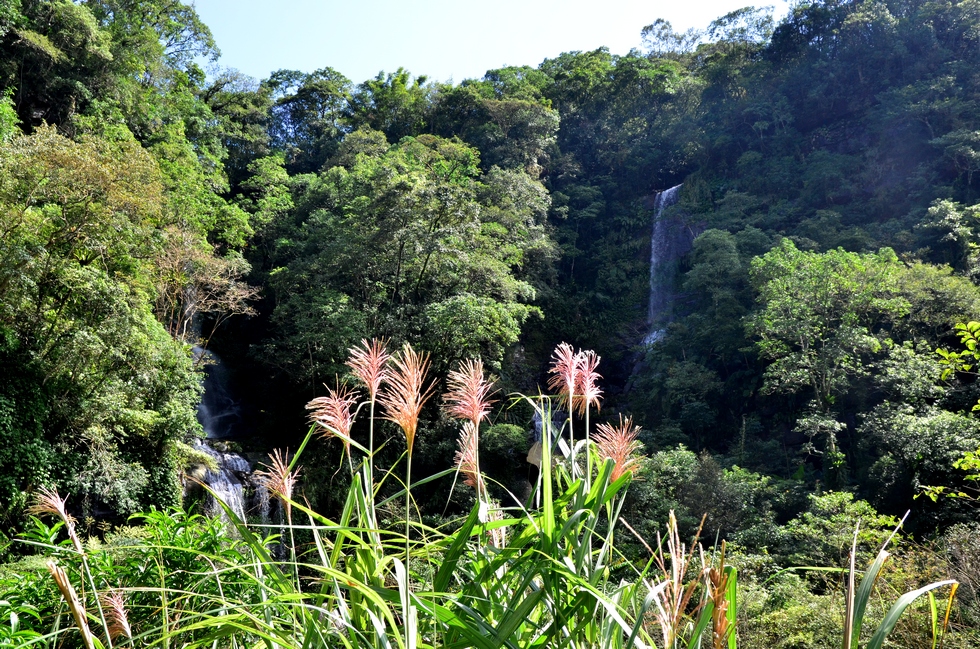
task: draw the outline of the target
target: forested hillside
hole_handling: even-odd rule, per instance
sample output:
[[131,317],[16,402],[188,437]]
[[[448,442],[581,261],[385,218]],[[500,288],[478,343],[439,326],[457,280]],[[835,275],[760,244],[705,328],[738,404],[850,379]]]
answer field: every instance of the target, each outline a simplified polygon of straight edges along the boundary
[[[431,353],[438,381],[464,361],[480,358],[497,378],[498,401],[481,434],[480,461],[498,501],[527,499],[539,471],[525,460],[534,442],[531,407],[507,395],[543,390],[552,353],[561,341],[598,352],[605,399],[588,426],[630,413],[639,426],[644,469],[622,507],[636,534],[652,543],[674,509],[683,535],[695,533],[732,542],[747,574],[766,580],[788,566],[844,565],[855,523],[863,521],[862,551],[870,551],[907,510],[908,555],[897,574],[957,575],[964,648],[980,623],[978,495],[977,328],[956,326],[980,319],[980,3],[975,0],[801,1],[778,21],[765,9],[746,8],[719,18],[702,30],[677,33],[663,19],[637,28],[637,49],[622,57],[605,50],[558,53],[534,67],[505,67],[454,85],[401,69],[358,83],[333,69],[273,71],[260,81],[222,67],[218,45],[191,5],[175,0],[7,0],[0,7],[0,523],[9,537],[29,526],[27,506],[42,486],[72,493],[71,506],[86,534],[103,536],[137,512],[179,506],[194,465],[203,464],[196,411],[209,358],[221,356],[244,414],[232,445],[247,452],[299,446],[308,430],[306,403],[351,377],[348,352],[366,339],[385,339],[393,351],[406,343]],[[828,595],[823,580],[794,595],[758,586],[755,638],[778,638],[778,614],[811,634],[788,647],[825,646],[827,620],[807,618]],[[317,510],[339,512],[356,477],[342,472],[344,447],[317,440],[307,450],[302,491]],[[670,263],[670,305],[650,320],[651,244],[654,217],[671,220],[689,236],[692,250]],[[421,413],[426,432],[415,441],[415,475],[432,475],[450,466],[459,430],[433,399]],[[436,480],[413,490],[422,520],[436,527],[465,512],[481,496]],[[394,462],[407,448],[392,422],[379,423],[379,462]],[[658,214],[656,195],[679,184],[679,201]],[[642,543],[627,535],[625,557],[645,557]],[[352,435],[368,437],[363,416]]]

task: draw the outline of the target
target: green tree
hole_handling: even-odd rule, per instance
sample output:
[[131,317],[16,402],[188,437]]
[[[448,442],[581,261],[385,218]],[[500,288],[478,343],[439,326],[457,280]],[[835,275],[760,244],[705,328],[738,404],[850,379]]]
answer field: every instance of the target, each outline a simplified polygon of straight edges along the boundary
[[277,300],[272,318],[281,334],[271,345],[265,358],[291,369],[293,376],[304,381],[321,381],[340,369],[348,348],[363,337],[380,336],[412,341],[438,354],[446,364],[478,354],[498,366],[505,348],[516,342],[522,324],[533,311],[534,273],[547,266],[552,249],[543,227],[548,198],[541,187],[522,173],[494,170],[479,178],[477,151],[461,143],[432,136],[408,137],[392,147],[365,130],[345,141],[337,155],[344,165],[330,168],[317,175],[294,178],[297,229],[289,246],[279,246],[270,278]]
[[353,128],[367,127],[384,133],[390,143],[396,143],[404,137],[419,135],[427,130],[428,116],[432,97],[436,90],[435,84],[426,84],[427,77],[423,75],[413,79],[411,73],[403,68],[398,68],[394,73],[379,72],[377,76],[358,85],[350,97],[349,118]]
[[115,142],[89,137],[75,143],[46,126],[31,136],[17,136],[0,149],[0,305],[0,325],[4,333],[3,364],[14,381],[3,393],[4,475],[4,501],[23,504],[25,490],[53,482],[80,495],[88,511],[107,508],[117,515],[128,515],[152,504],[163,506],[179,502],[175,443],[197,427],[193,412],[200,388],[186,349],[172,339],[151,311],[153,258],[158,254],[157,237],[163,218],[163,182],[154,159],[134,141]]
[[336,151],[343,136],[349,129],[346,123],[346,115],[352,88],[349,80],[332,68],[323,68],[308,74],[289,70],[279,70],[262,83],[274,102],[270,111],[268,129],[271,146],[284,156],[289,170],[294,173],[317,172]]
[[904,265],[889,248],[870,254],[849,253],[839,249],[822,254],[800,251],[787,239],[778,247],[753,261],[752,278],[758,292],[759,310],[747,319],[749,333],[757,337],[757,347],[762,358],[770,362],[765,369],[763,391],[772,394],[806,394],[811,400],[810,413],[798,421],[798,430],[813,439],[824,439],[825,469],[833,485],[843,481],[844,453],[837,441],[845,426],[837,419],[840,408],[837,400],[850,392],[854,379],[866,380],[872,372],[874,359],[882,357],[894,341],[912,341],[919,337],[935,340],[956,320],[958,314],[977,309],[977,289],[948,271],[921,264]]

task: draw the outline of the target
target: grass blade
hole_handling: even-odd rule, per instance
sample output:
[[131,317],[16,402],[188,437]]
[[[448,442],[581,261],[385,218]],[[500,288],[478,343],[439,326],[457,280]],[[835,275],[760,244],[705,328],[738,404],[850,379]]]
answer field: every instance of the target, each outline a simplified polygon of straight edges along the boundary
[[733,566],[727,566],[723,569],[727,575],[727,588],[726,597],[728,604],[726,611],[726,616],[729,624],[728,649],[737,649],[736,625],[737,615],[737,569]]
[[454,534],[453,542],[442,558],[442,563],[434,578],[433,589],[437,592],[445,592],[454,573],[459,559],[466,547],[474,528],[479,520],[479,503],[473,507],[464,525]]
[[908,606],[916,599],[926,593],[944,586],[956,584],[956,580],[946,580],[933,583],[916,590],[908,592],[901,596],[890,609],[876,632],[867,645],[865,649],[881,649],[886,638]]

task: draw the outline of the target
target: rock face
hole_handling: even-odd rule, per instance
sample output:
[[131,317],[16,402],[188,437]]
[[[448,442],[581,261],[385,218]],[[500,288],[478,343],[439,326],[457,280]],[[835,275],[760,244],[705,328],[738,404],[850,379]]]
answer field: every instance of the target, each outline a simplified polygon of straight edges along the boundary
[[650,331],[644,339],[644,344],[653,344],[662,338],[666,326],[672,318],[674,306],[677,296],[674,289],[679,260],[692,249],[694,240],[704,228],[687,223],[678,215],[665,215],[665,211],[678,202],[682,185],[678,185],[656,194],[653,200],[653,212],[650,261],[650,291],[647,323]]

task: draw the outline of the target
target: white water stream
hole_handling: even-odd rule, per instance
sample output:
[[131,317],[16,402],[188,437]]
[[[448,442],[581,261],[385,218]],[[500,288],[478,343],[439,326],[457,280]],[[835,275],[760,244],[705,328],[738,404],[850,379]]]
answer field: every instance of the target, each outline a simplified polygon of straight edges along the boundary
[[215,498],[220,500],[241,519],[245,521],[246,507],[245,485],[252,470],[252,463],[240,454],[223,450],[221,443],[215,440],[232,437],[241,421],[241,405],[232,397],[228,384],[228,372],[220,358],[206,350],[195,348],[194,352],[198,358],[206,358],[208,362],[202,398],[198,406],[197,417],[206,435],[206,439],[195,441],[196,448],[212,458],[217,468],[207,470],[202,480],[214,494],[206,496],[204,510],[210,516],[221,516],[225,513]]
[[651,238],[648,315],[647,320],[649,332],[644,338],[644,344],[654,344],[664,336],[666,326],[672,318],[676,299],[675,289],[678,261],[692,248],[694,240],[702,228],[685,223],[683,219],[676,216],[664,215],[667,208],[677,204],[680,198],[681,184],[658,193],[654,201]]

